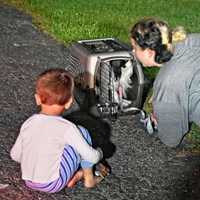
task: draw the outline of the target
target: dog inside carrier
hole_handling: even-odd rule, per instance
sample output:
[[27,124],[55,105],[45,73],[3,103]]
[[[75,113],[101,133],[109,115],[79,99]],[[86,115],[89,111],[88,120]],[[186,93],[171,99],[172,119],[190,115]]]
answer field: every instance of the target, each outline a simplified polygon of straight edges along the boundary
[[75,78],[76,92],[75,99],[82,108],[85,104],[86,110],[95,116],[108,117],[117,117],[118,115],[131,114],[137,113],[141,108],[144,101],[144,95],[147,82],[143,72],[141,64],[137,61],[132,53],[131,48],[127,45],[114,38],[104,38],[106,39],[86,40],[79,41],[71,45],[70,50],[70,61],[72,69],[75,73]]

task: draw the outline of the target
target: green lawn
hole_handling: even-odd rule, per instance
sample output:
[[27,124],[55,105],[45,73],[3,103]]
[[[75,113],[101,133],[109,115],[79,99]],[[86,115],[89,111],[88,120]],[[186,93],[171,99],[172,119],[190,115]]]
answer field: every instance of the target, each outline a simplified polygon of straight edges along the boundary
[[156,16],[168,21],[171,26],[183,25],[189,31],[196,32],[200,31],[199,19],[200,19],[200,0],[168,0],[170,1],[162,0],[75,0],[71,1],[67,0],[0,0],[0,2],[5,2],[13,4],[30,13],[33,17],[36,24],[42,29],[46,31],[56,38],[68,44],[69,42],[81,39],[85,39],[105,37],[116,37],[126,42],[129,42],[129,31],[131,26],[140,18],[146,16]]
[[[46,32],[58,40],[65,43],[67,45],[73,41],[84,39],[88,39],[106,37],[115,37],[125,42],[129,43],[129,31],[132,25],[140,18],[148,16],[155,16],[165,20],[173,27],[180,25],[185,27],[188,32],[200,32],[200,0],[124,0],[71,0],[73,1],[65,0],[0,0],[0,3],[5,3],[13,5],[24,11],[25,11],[33,16],[34,23],[42,30]],[[200,141],[200,129],[194,125],[189,135],[190,140]],[[146,69],[146,72],[152,80],[158,71],[154,69]]]

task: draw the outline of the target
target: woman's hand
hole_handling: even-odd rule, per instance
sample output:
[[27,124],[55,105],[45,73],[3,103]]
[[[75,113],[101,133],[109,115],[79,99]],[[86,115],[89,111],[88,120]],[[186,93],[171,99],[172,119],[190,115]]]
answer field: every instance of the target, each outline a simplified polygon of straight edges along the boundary
[[151,121],[155,124],[153,125],[157,127],[158,125],[157,119],[154,112],[150,114]]

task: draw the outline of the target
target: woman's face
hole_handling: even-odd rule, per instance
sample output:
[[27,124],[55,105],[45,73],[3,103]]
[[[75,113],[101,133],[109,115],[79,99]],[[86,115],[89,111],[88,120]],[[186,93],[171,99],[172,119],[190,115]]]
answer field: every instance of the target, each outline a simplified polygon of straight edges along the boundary
[[155,51],[148,48],[143,50],[135,41],[135,40],[131,38],[131,42],[133,50],[133,53],[136,57],[143,65],[144,66],[148,67],[155,66],[158,64],[156,63],[155,62]]

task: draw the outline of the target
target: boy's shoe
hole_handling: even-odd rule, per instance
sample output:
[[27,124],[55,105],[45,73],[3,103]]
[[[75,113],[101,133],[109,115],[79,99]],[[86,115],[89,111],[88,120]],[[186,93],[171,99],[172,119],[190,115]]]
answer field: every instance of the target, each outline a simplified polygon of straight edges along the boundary
[[110,166],[107,166],[101,163],[98,163],[95,167],[95,168],[94,172],[95,176],[101,176],[99,177],[104,178],[110,174],[111,172]]

